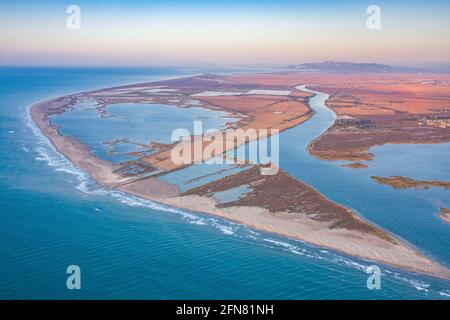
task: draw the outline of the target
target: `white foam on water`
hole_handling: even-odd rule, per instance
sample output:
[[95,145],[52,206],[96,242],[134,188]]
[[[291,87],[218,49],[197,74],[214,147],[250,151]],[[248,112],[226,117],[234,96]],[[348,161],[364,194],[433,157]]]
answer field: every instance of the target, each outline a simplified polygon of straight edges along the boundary
[[[327,250],[314,250],[313,246],[310,246],[301,242],[297,245],[287,242],[270,238],[255,238],[255,240],[261,240],[272,245],[274,247],[299,255],[305,256],[312,259],[324,260],[328,262],[332,262],[340,265],[344,265],[350,267],[366,274],[369,270],[371,265],[376,264],[375,262],[367,261],[367,264],[361,263]],[[401,275],[397,272],[391,271],[385,268],[381,268],[382,275],[386,277],[390,277],[400,281],[414,288],[418,291],[424,292],[426,294],[432,293],[433,291],[444,297],[450,297],[450,290],[436,291],[438,290],[432,290],[431,284],[419,279],[414,279]],[[294,242],[298,243],[296,240],[292,240]]]
[[232,235],[236,232],[234,231],[233,230],[233,229],[227,226],[222,226],[217,228],[222,231],[224,234],[231,235]]
[[351,267],[365,273],[368,269],[370,265],[364,265],[360,263],[353,261],[349,258],[346,258],[336,253],[325,250],[320,250],[320,249],[297,240],[281,241],[283,240],[276,240],[272,238],[262,238],[263,241],[281,249],[298,255],[305,256],[311,259],[323,260],[334,263]]
[[83,192],[89,192],[88,185],[92,181],[89,176],[74,165],[70,161],[57,151],[53,145],[45,135],[44,135],[31,118],[30,111],[31,106],[26,109],[25,123],[37,138],[37,144],[34,150],[37,153],[36,160],[46,162],[48,166],[52,167],[55,171],[68,173],[76,177],[79,182],[77,189]]
[[415,289],[419,291],[423,291],[428,293],[430,290],[430,284],[418,279],[409,279],[405,277],[400,275],[399,273],[395,272],[394,275],[395,278],[399,280],[403,281],[414,287]]
[[287,243],[280,241],[270,239],[266,238],[263,239],[263,240],[274,244],[280,246],[287,248],[289,248],[293,247],[293,246]]
[[266,237],[261,239],[259,239],[271,245],[270,247],[276,247],[289,252],[299,255],[305,256],[312,259],[324,260],[330,262],[338,264],[343,264],[352,267],[361,271],[366,272],[367,268],[369,267],[345,258],[340,256],[336,253],[325,250],[321,250],[313,246],[297,240],[290,240],[284,241]]
[[264,238],[261,240],[272,245],[271,247],[279,248],[285,251],[287,251],[297,255],[305,256],[305,255],[311,258],[313,258],[312,252],[308,252],[305,248],[300,247],[299,245],[295,245],[285,241],[277,240],[270,238]]
[[367,265],[367,266],[360,263],[342,258],[343,259],[339,259],[339,261],[346,265],[354,268],[365,273],[367,273],[370,269],[369,267],[371,266]]
[[179,209],[174,208],[149,200],[130,195],[122,192],[113,190],[114,191],[108,191],[110,195],[117,200],[122,203],[134,207],[143,207],[159,211],[174,213],[180,215],[182,219],[183,219],[192,224],[201,225],[208,225],[213,227],[219,230],[224,234],[229,235],[234,235],[236,231],[238,225],[230,222],[222,222],[217,219],[209,217],[202,217],[192,213]]
[[43,161],[57,172],[65,172],[75,177],[79,182],[76,188],[80,191],[84,193],[101,195],[105,196],[108,195],[123,204],[133,207],[144,207],[159,211],[174,213],[179,214],[182,218],[190,223],[198,225],[209,225],[214,227],[219,230],[224,234],[229,235],[235,235],[237,224],[221,222],[217,219],[211,218],[201,217],[189,212],[167,206],[145,199],[123,193],[118,191],[106,189],[97,185],[88,174],[78,168],[71,162],[56,150],[51,142],[43,134],[31,118],[30,113],[30,106],[26,111],[25,122],[37,138],[37,144],[34,150],[37,154],[35,159],[39,161]]
[[182,211],[167,206],[161,205],[152,201],[126,194],[122,192],[113,190],[108,193],[117,200],[122,203],[132,207],[143,207],[157,210],[162,211],[176,213],[182,213]]
[[206,223],[202,221],[190,221],[191,224],[204,225],[206,225]]
[[444,290],[446,291],[441,291],[440,290],[439,295],[445,297],[449,297],[450,299],[450,290]]
[[[297,255],[305,256],[311,259],[325,260],[325,261],[348,266],[360,271],[366,273],[370,264],[366,265],[351,260],[336,253],[325,250],[321,250],[300,241],[292,240],[287,241],[275,240],[274,238],[262,237],[261,233],[250,229],[246,226],[210,217],[202,216],[189,212],[167,206],[145,199],[134,196],[115,190],[108,190],[99,186],[92,180],[88,174],[78,168],[71,162],[56,150],[51,142],[43,134],[31,118],[30,113],[30,106],[26,110],[25,123],[32,131],[37,138],[37,144],[33,150],[37,153],[36,160],[46,162],[48,166],[59,172],[63,172],[74,176],[80,182],[76,187],[80,192],[105,196],[110,196],[121,203],[133,207],[141,207],[148,208],[159,211],[178,214],[181,218],[189,223],[201,226],[208,226],[216,228],[226,235],[239,237],[253,240],[258,242],[263,241],[267,247],[285,250]],[[407,278],[389,270],[383,269],[381,273],[388,275],[413,287],[417,290],[428,294],[431,289],[429,284],[421,280]],[[436,292],[443,297],[450,297],[450,289]],[[27,152],[31,151],[26,147],[21,148]]]

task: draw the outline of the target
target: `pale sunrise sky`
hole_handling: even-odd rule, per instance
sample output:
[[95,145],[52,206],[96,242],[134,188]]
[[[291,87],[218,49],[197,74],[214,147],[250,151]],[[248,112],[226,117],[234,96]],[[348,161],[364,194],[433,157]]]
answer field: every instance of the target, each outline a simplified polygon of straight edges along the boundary
[[[450,64],[450,1],[394,1],[272,1],[268,0],[248,1],[86,1],[22,0],[18,1],[1,1],[0,6],[0,65],[156,65],[204,63],[225,64],[290,64],[326,60],[345,60],[359,62],[375,62],[406,65],[439,63]],[[377,4],[381,10],[381,30],[369,30],[366,25],[368,5]],[[69,5],[78,5],[81,11],[81,29],[71,30],[66,27],[67,14],[66,10]]]

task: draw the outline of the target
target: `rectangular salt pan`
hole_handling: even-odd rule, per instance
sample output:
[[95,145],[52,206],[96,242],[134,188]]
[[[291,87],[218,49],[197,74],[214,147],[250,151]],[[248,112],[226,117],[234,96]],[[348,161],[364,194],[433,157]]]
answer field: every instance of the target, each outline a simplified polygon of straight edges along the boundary
[[223,91],[225,92],[215,91],[206,91],[199,93],[191,95],[193,96],[213,97],[220,96],[227,96],[248,95],[268,95],[285,96],[289,95],[292,91],[282,90],[270,90],[254,89],[256,90],[251,90],[247,92],[229,92]]
[[271,95],[286,96],[290,94],[291,92],[292,91],[278,90],[263,90],[258,89],[254,90],[251,90],[246,93],[246,94],[253,95]]
[[241,95],[245,93],[240,92],[228,92],[210,91],[205,91],[200,93],[194,94],[191,96],[202,96],[207,97],[224,96],[228,96]]

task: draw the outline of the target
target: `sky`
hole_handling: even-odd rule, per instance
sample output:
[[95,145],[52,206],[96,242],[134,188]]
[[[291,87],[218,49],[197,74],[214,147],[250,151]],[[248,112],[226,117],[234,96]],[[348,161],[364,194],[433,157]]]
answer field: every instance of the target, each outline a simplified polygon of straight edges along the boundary
[[[143,1],[133,0],[123,1],[73,0],[69,1],[41,0],[0,0],[0,65],[60,65],[83,66],[117,65],[126,66],[200,64],[243,65],[281,65],[330,60],[411,65],[450,64],[450,0],[409,1],[347,0],[340,1],[300,0],[217,1],[181,0]],[[379,29],[368,29],[367,20],[374,17],[366,11],[371,4],[380,8]],[[80,10],[80,28],[67,28],[68,18],[72,23],[73,14],[66,11],[70,5],[76,5]]]

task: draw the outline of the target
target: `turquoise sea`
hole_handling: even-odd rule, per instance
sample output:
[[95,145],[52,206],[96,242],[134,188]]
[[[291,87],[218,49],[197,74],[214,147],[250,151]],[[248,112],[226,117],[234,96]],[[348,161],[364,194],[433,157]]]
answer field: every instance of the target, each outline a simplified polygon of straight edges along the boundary
[[[175,67],[135,69],[115,68],[0,68],[0,299],[313,299],[450,299],[450,282],[382,266],[381,290],[368,290],[366,268],[374,262],[356,259],[299,242],[255,231],[241,225],[199,214],[170,208],[121,193],[102,189],[55,151],[30,120],[27,110],[31,104],[53,97],[86,90],[124,84],[178,77],[200,72],[223,72],[223,70],[189,70]],[[280,135],[280,163],[282,168],[311,185],[330,199],[354,209],[369,220],[407,240],[427,255],[450,267],[450,226],[443,223],[436,214],[440,207],[450,208],[449,191],[435,188],[427,190],[396,190],[377,184],[370,179],[371,175],[404,175],[412,178],[449,180],[450,144],[430,145],[388,145],[372,148],[376,160],[368,163],[369,169],[361,170],[339,167],[340,163],[319,161],[305,153],[305,145],[333,122],[333,114],[321,105],[325,96],[319,95],[311,102],[317,113],[311,120]],[[81,268],[81,290],[68,290],[66,286],[66,267],[73,264]],[[173,176],[174,180],[188,177],[194,171],[211,170],[200,166]],[[77,137],[77,132],[89,132],[95,129],[89,121],[78,122],[87,130],[67,132]],[[165,111],[161,107],[153,115],[164,119]],[[101,131],[99,140],[90,135],[92,147],[102,141]],[[165,121],[160,121],[161,130],[150,128],[151,132],[163,132]],[[190,117],[204,116],[203,111]],[[70,116],[66,123],[70,128]]]

